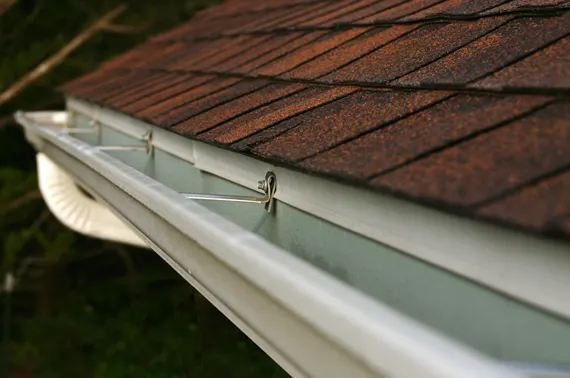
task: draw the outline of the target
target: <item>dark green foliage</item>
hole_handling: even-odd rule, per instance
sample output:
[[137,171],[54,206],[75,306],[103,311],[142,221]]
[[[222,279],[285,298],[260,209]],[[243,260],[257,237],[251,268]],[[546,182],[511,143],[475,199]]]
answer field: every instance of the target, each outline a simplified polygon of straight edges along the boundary
[[[68,230],[57,222],[45,207],[38,192],[35,168],[35,153],[26,142],[20,128],[9,118],[15,110],[63,109],[63,97],[54,89],[66,81],[90,71],[103,61],[134,46],[150,36],[185,21],[197,10],[218,1],[214,0],[18,0],[0,19],[0,93],[59,49],[99,17],[122,3],[128,4],[128,10],[113,23],[141,28],[140,32],[125,34],[100,31],[57,66],[29,86],[9,102],[0,107],[0,279],[8,270],[22,275],[16,291],[12,296],[10,342],[0,345],[0,376],[51,377],[121,378],[138,377],[269,377],[286,375],[279,368],[152,252],[119,246],[83,237]],[[5,297],[0,293],[1,311]]]
[[[223,317],[210,309],[210,317],[218,317],[216,330],[200,327],[192,297],[198,295],[176,277],[168,277],[168,272],[164,272],[164,278],[154,277],[154,282],[139,287],[140,291],[135,296],[131,296],[120,280],[107,280],[89,285],[68,295],[57,314],[49,317],[23,320],[21,341],[14,349],[13,361],[19,366],[27,368],[30,375],[44,378],[75,377],[138,378],[153,377],[283,377],[283,373],[248,340]],[[209,339],[210,343],[202,345],[203,338]]]

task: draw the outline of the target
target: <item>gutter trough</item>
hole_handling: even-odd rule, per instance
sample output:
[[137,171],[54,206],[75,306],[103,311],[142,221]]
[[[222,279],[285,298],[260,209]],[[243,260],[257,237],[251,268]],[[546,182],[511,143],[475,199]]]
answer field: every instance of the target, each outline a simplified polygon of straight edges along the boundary
[[24,126],[27,138],[37,150],[47,156],[109,208],[184,278],[200,292],[290,374],[295,377],[402,377],[450,378],[463,377],[510,378],[526,376],[409,318],[284,250],[153,179],[102,151],[65,133],[49,120],[49,114],[20,113],[15,117]]

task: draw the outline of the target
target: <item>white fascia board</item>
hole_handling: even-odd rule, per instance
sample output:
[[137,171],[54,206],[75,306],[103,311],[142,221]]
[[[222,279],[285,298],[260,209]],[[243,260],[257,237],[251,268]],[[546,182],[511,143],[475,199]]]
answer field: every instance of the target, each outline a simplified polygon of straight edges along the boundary
[[19,113],[16,119],[31,133],[42,140],[42,151],[106,202],[170,263],[201,291],[261,347],[295,377],[384,377],[407,378],[411,377],[442,378],[511,378],[523,376],[462,345],[453,341],[375,301],[338,280],[207,209],[99,150],[64,133],[34,120],[32,115]]
[[362,235],[493,289],[504,294],[565,318],[570,318],[570,295],[567,289],[570,285],[570,246],[565,243],[543,239],[517,231],[464,218],[388,196],[297,172],[203,143],[190,140],[111,110],[71,98],[67,100],[69,108],[92,117],[122,132],[128,131],[137,135],[151,127],[156,135],[155,146],[195,164],[197,168],[254,190],[257,182],[269,169],[277,174],[278,182],[275,198],[292,206]]

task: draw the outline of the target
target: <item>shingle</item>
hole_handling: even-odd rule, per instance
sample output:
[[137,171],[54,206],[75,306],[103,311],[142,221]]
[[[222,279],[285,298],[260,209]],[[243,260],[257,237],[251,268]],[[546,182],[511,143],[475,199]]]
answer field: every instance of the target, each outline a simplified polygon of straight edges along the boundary
[[355,0],[344,0],[336,2],[332,2],[326,5],[323,4],[313,11],[312,12],[308,12],[286,21],[281,24],[280,27],[292,27],[297,26],[304,25],[312,21],[323,17],[326,18],[333,14],[340,9],[352,9],[354,8],[353,4],[360,3],[363,1]]
[[281,83],[277,83],[268,85],[247,95],[219,105],[175,125],[174,128],[177,132],[188,134],[196,134],[207,130],[225,121],[229,120],[254,109],[264,104],[269,103],[280,98],[301,90],[306,87],[305,85],[296,83],[287,84]]
[[[180,39],[181,36],[185,34],[194,27],[194,23],[199,21],[194,19],[193,21],[184,23],[178,26],[167,31],[156,35],[149,38],[149,42],[155,43],[158,42],[167,42],[171,41],[175,39]],[[205,22],[204,20],[200,20],[201,23]]]
[[[191,89],[199,86],[214,79],[214,76],[208,75],[190,75],[190,78],[179,83],[175,84],[163,89],[159,92],[147,96],[123,107],[121,110],[134,113],[146,110],[151,107],[185,92]],[[233,82],[237,82],[239,79],[233,79]]]
[[184,74],[172,73],[170,76],[161,78],[162,79],[156,81],[151,85],[143,89],[134,91],[130,93],[123,93],[115,97],[108,100],[109,103],[116,107],[120,108],[130,104],[132,104],[142,99],[146,99],[155,94],[160,93],[168,89],[181,83],[186,83],[194,79],[194,76],[189,74]]
[[256,146],[268,141],[272,140],[276,137],[298,126],[307,118],[305,114],[288,119],[273,126],[263,130],[250,136],[231,144],[231,148],[240,151],[249,151]]
[[299,37],[292,40],[284,44],[276,45],[276,48],[267,53],[232,70],[233,72],[242,73],[248,73],[255,69],[259,68],[275,59],[285,55],[296,49],[317,39],[327,33],[327,31],[313,31],[315,32],[299,33]]
[[465,94],[453,97],[390,125],[379,129],[306,160],[300,164],[304,168],[334,175],[347,176],[362,180],[389,170],[461,139],[495,126],[544,104],[551,98],[539,96],[511,96],[504,98],[494,96],[472,95]]
[[217,142],[226,144],[235,142],[245,138],[252,134],[298,114],[314,108],[348,94],[356,90],[356,88],[350,87],[335,87],[331,88],[321,87],[312,87],[265,106],[255,111],[248,113],[233,120],[225,123],[200,136],[203,140],[213,140]]
[[299,126],[272,140],[255,148],[253,152],[258,155],[279,160],[297,161],[332,147],[352,138],[425,107],[449,95],[444,92],[428,92],[360,91],[304,114],[303,121]]
[[139,116],[151,118],[170,111],[185,104],[229,87],[240,81],[236,78],[226,78],[208,81],[201,85],[197,86],[193,85],[188,89],[183,92],[178,93],[143,109],[137,113]]
[[246,54],[239,54],[236,56],[214,65],[209,68],[210,71],[215,71],[220,72],[231,71],[237,67],[244,65],[255,60],[287,43],[299,38],[300,34],[296,32],[294,33],[290,32],[283,34],[276,34],[269,39],[252,49]]
[[186,95],[180,97],[184,99],[184,104],[171,109],[166,113],[148,118],[152,121],[164,127],[170,127],[200,113],[234,99],[256,91],[269,83],[265,80],[243,80],[231,86],[219,91],[198,99],[192,99],[189,103]]
[[[187,43],[186,48],[180,53],[166,64],[160,67],[160,69],[167,70],[182,70],[192,66],[197,61],[208,59],[221,54],[221,51],[224,51],[223,47],[227,45],[229,38],[220,38],[213,41],[202,41]],[[240,38],[246,38],[245,36]]]
[[223,35],[225,31],[248,24],[248,23],[257,21],[261,15],[252,13],[250,14],[243,14],[225,18],[207,19],[198,19],[188,23],[184,26],[175,31],[165,34],[151,40],[153,41],[166,41],[191,40],[201,38],[210,38]]
[[559,5],[564,5],[564,3],[568,3],[568,0],[511,0],[501,5],[483,12],[481,12],[481,15],[488,15],[497,14],[514,11],[532,10],[537,11],[554,8],[554,9]]
[[347,30],[330,32],[311,44],[300,48],[290,53],[263,66],[262,68],[252,71],[253,74],[257,75],[276,76],[283,73],[328,51],[338,46],[344,42],[353,38],[367,31],[367,28],[355,28]]
[[407,86],[418,86],[436,84],[443,84],[462,85],[491,73],[535,51],[566,34],[570,31],[570,13],[562,17],[548,18],[522,18],[516,19],[460,49],[424,67],[391,83]]
[[363,82],[382,83],[395,79],[423,66],[487,33],[507,20],[503,18],[488,18],[472,22],[441,24],[430,24],[422,26],[406,35],[346,66],[320,79],[329,82]]
[[304,19],[310,15],[316,16],[316,15],[327,11],[332,8],[335,8],[341,5],[326,3],[317,3],[303,6],[299,9],[294,9],[281,17],[276,19],[269,20],[262,18],[263,22],[253,25],[253,27],[247,28],[251,31],[265,31],[277,29],[283,29],[293,25],[298,25],[300,20]]
[[136,68],[147,69],[153,69],[166,70],[178,63],[182,61],[187,62],[190,60],[199,59],[205,59],[218,53],[218,49],[222,46],[225,40],[223,37],[215,41],[201,41],[185,42],[173,44],[177,46],[176,50],[165,55],[161,49],[157,48],[152,54],[157,57],[162,57],[153,59],[149,58],[146,59],[146,64],[145,64]]
[[386,10],[388,10],[397,7],[403,3],[407,2],[404,0],[395,0],[377,1],[371,0],[373,1],[363,1],[359,3],[366,4],[366,6],[344,14],[338,16],[325,22],[320,23],[323,26],[331,26],[337,24],[349,24],[357,22],[361,22],[362,19]]
[[455,0],[447,0],[438,4],[416,13],[410,15],[401,19],[406,21],[427,19],[437,17],[448,16],[472,16],[490,9],[492,9],[508,1],[509,0],[479,0],[475,1]]
[[330,0],[275,0],[253,1],[248,0],[242,1],[232,0],[234,1],[227,1],[215,7],[210,7],[200,11],[195,15],[198,17],[213,18],[222,18],[235,16],[236,14],[253,13],[260,15],[271,9],[280,8],[284,8],[296,5],[316,3],[325,3]]
[[162,75],[161,73],[150,73],[142,71],[143,72],[135,72],[131,75],[125,75],[100,87],[92,87],[92,89],[84,94],[94,101],[101,101],[111,97],[119,93],[125,92],[133,88],[143,87],[153,82],[153,80]]
[[348,63],[359,58],[399,37],[412,30],[417,26],[410,25],[397,25],[387,28],[375,28],[308,62],[303,64],[288,72],[281,76],[289,79],[303,79],[305,80],[314,79],[327,74]]
[[161,72],[154,75],[149,75],[148,78],[138,85],[127,89],[122,89],[117,93],[110,95],[105,96],[103,99],[106,102],[110,104],[115,104],[116,101],[124,98],[128,98],[145,92],[158,83],[163,83],[171,80],[178,75],[174,73],[169,73]]
[[472,206],[491,199],[505,192],[570,164],[570,108],[567,103],[550,106],[522,119],[420,160],[372,180],[371,184],[387,188],[414,197],[459,206]]
[[162,43],[144,43],[115,57],[102,63],[98,68],[108,70],[119,68],[126,68],[125,65],[128,64],[135,64],[140,61],[144,61],[144,57],[147,56],[147,57],[158,48],[168,46],[168,44]]
[[205,56],[194,56],[179,60],[172,64],[168,65],[168,69],[177,70],[193,71],[194,70],[205,70],[214,65],[244,53],[248,51],[272,36],[263,35],[265,36],[239,36],[220,39],[223,43],[217,42],[217,45],[211,50],[218,52]]
[[334,12],[330,12],[319,17],[311,19],[302,23],[301,25],[317,25],[322,26],[345,23],[353,21],[371,14],[395,6],[407,0],[390,0],[378,2],[377,0],[366,0],[364,1],[357,1],[341,8]]
[[96,70],[96,71],[72,80],[60,86],[58,89],[67,93],[74,94],[82,92],[89,88],[93,85],[102,85],[102,81],[109,80],[113,78],[123,77],[128,70]]
[[562,216],[570,214],[570,171],[567,171],[541,181],[533,185],[526,187],[519,191],[479,208],[476,213],[486,216],[499,219],[503,221],[517,223],[526,227],[542,229],[548,229],[556,225],[558,219]]
[[565,217],[560,219],[556,226],[557,226],[557,228],[567,235],[570,234],[570,215],[568,215]]
[[424,9],[429,8],[439,3],[444,0],[416,0],[403,3],[395,7],[387,9],[364,18],[357,21],[363,23],[368,23],[383,22],[395,20],[402,18],[402,17],[414,14]]
[[528,57],[501,70],[486,78],[474,83],[472,86],[479,88],[501,89],[505,88],[570,89],[570,37],[566,37],[552,45],[539,51]]
[[163,44],[151,44],[154,48],[146,51],[145,54],[135,61],[130,59],[128,62],[129,69],[148,69],[157,68],[161,69],[179,56],[183,54],[188,50],[189,46],[193,49],[198,50],[194,48],[201,43],[193,44],[175,42],[177,43]]
[[234,28],[228,29],[224,34],[245,33],[261,30],[271,30],[271,25],[278,25],[283,21],[302,13],[307,12],[308,7],[309,9],[314,5],[312,4],[308,6],[293,6],[285,8],[279,8],[269,12],[264,12],[256,21],[247,23]]
[[101,74],[93,77],[88,83],[82,83],[75,86],[71,92],[68,88],[66,91],[75,95],[88,96],[92,93],[96,93],[104,88],[109,87],[118,83],[125,83],[132,79],[135,80],[145,79],[141,72],[138,72],[127,70],[106,70],[101,72]]
[[243,54],[248,54],[252,51],[255,51],[259,45],[273,37],[270,35],[261,35],[259,36],[253,36],[245,40],[238,43],[231,43],[224,47],[225,51],[224,53],[217,56],[194,63],[190,69],[209,70],[211,66],[224,62],[230,59]]

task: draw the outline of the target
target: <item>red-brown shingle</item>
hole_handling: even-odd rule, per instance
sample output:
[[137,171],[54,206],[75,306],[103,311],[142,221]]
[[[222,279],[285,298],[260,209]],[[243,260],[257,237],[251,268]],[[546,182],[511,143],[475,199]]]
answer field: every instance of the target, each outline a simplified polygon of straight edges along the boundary
[[314,79],[329,73],[365,55],[414,29],[416,26],[408,25],[398,25],[386,28],[375,28],[312,60],[299,66],[292,70],[282,75],[282,77],[290,79],[301,79],[305,80]]
[[292,84],[276,83],[266,86],[245,96],[240,97],[212,108],[175,125],[174,128],[177,132],[191,134],[203,132],[219,124],[236,117],[246,112],[254,110],[260,106],[304,89],[305,85],[297,83]]
[[332,147],[391,121],[395,120],[431,104],[450,94],[443,92],[416,92],[376,91],[361,91],[320,107],[307,113],[303,118],[303,122],[292,130],[270,141],[255,148],[254,153],[268,158],[295,161],[305,158]]
[[440,152],[435,153],[386,175],[382,175],[371,181],[373,185],[382,186],[409,196],[453,205],[472,206],[500,195],[505,192],[570,164],[570,155],[567,150],[570,143],[570,108],[567,102],[550,106],[522,119]]
[[252,134],[298,114],[317,107],[323,104],[344,96],[356,90],[356,88],[350,87],[335,87],[331,88],[319,87],[313,87],[263,107],[257,110],[225,123],[200,136],[207,140],[214,140],[219,143],[232,143],[245,138]]
[[[570,13],[564,16],[551,18],[524,18],[516,19],[460,49],[420,69],[397,80],[393,84],[408,86],[416,86],[428,84],[445,84],[462,85],[491,73],[535,51],[569,33],[570,29]],[[484,65],[479,63],[485,61]]]
[[457,49],[496,28],[507,20],[500,18],[490,18],[473,22],[442,24],[433,24],[422,26],[387,45],[324,77],[323,80],[329,82],[362,82],[383,83],[400,77]]
[[192,95],[190,102],[186,96],[182,96],[184,100],[183,104],[177,106],[168,110],[168,111],[152,117],[147,117],[152,121],[164,127],[170,127],[179,123],[191,117],[239,97],[252,93],[269,84],[267,80],[242,80],[235,84],[213,93],[197,99]]
[[476,14],[496,7],[506,2],[508,3],[508,0],[479,0],[475,1],[453,0],[447,0],[428,8],[405,17],[402,19],[408,21],[415,20],[419,20],[440,17],[477,15]]
[[570,213],[565,195],[570,164],[570,0],[319,0],[232,0],[199,13],[186,24],[151,39],[136,48],[104,64],[95,72],[61,87],[65,93],[128,114],[183,135],[278,164],[346,181],[474,217],[481,217],[545,233],[557,232],[570,239]]
[[306,160],[300,164],[304,168],[326,173],[365,179],[391,169],[478,132],[488,129],[544,104],[551,98],[534,96],[513,96],[506,98],[498,98],[494,96],[470,95],[458,95],[392,124],[377,130]]
[[138,114],[143,117],[151,118],[169,112],[174,109],[188,103],[229,87],[239,82],[239,79],[235,78],[227,78],[225,79],[217,79],[209,81],[197,86],[193,86],[183,92],[177,93],[174,95],[141,110]]
[[570,171],[566,170],[564,172],[540,181],[536,184],[525,187],[519,191],[490,203],[478,209],[479,214],[509,222],[516,222],[526,227],[542,229],[548,229],[557,224],[560,217],[570,215],[570,175]]
[[318,40],[308,45],[302,47],[267,64],[259,69],[251,71],[254,75],[277,76],[324,53],[329,51],[349,40],[356,37],[370,29],[364,28],[354,28],[345,31],[331,32],[325,35]]
[[299,33],[299,37],[282,44],[277,41],[275,48],[269,52],[262,55],[232,70],[233,72],[250,74],[254,70],[264,66],[272,61],[295,51],[295,50],[316,40],[327,33],[327,31],[315,31],[313,32]]
[[541,50],[526,58],[502,69],[488,77],[476,82],[472,86],[478,88],[503,89],[501,88],[532,88],[539,89],[547,87],[553,89],[570,89],[570,37],[566,37],[550,46]]

